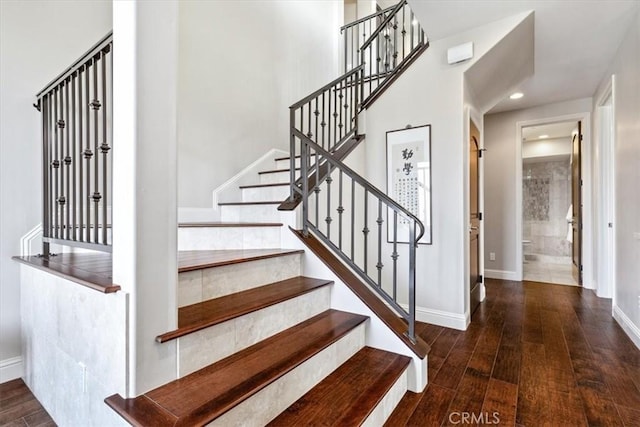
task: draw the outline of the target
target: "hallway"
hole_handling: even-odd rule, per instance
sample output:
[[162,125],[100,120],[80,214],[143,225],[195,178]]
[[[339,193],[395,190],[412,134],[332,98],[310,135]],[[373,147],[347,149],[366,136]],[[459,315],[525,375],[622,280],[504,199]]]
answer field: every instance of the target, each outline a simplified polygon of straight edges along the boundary
[[591,425],[640,426],[640,353],[611,316],[611,300],[597,298],[593,292],[582,288],[535,283],[488,280],[486,301],[479,306],[467,331],[459,331],[420,323],[419,333],[432,347],[429,357],[429,385],[422,395],[407,393],[386,426],[435,426],[460,424],[463,416],[484,417],[484,422],[508,426],[584,426]]

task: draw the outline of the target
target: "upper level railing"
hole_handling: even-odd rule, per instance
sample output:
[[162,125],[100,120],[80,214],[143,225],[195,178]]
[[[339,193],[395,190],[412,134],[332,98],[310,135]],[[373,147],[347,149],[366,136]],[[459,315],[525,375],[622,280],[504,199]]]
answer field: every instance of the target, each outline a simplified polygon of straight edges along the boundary
[[42,125],[43,187],[43,255],[49,256],[49,243],[53,243],[111,252],[110,205],[112,198],[112,163],[110,153],[112,146],[112,97],[113,35],[109,33],[37,94],[36,108],[41,112]]
[[[304,235],[311,231],[364,281],[401,317],[407,321],[407,336],[415,343],[415,308],[416,249],[424,231],[424,226],[417,217],[343,163],[344,152],[348,151],[362,138],[358,133],[358,115],[367,101],[381,89],[384,81],[395,76],[426,46],[424,33],[415,19],[405,0],[398,5],[357,21],[342,28],[345,39],[345,74],[292,105],[290,109],[290,207],[302,202],[302,222]],[[350,53],[355,45],[357,40],[357,55]],[[349,63],[349,59],[359,59],[357,64]],[[401,302],[406,302],[408,308],[404,308]],[[406,251],[402,243],[408,243]],[[406,288],[398,283],[407,283]]]

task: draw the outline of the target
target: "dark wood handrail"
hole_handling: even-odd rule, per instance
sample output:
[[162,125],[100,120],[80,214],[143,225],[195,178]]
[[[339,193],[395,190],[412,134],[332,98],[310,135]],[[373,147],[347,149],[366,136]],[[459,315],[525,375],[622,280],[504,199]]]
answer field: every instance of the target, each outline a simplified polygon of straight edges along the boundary
[[406,5],[408,1],[404,0],[396,5],[392,11],[386,18],[378,27],[369,37],[367,41],[361,46],[360,51],[364,51],[383,30],[391,21],[400,9]]
[[361,23],[385,14],[388,12],[392,11],[396,6],[394,5],[364,17],[357,20],[344,25],[340,29],[341,32],[346,29],[357,25]]

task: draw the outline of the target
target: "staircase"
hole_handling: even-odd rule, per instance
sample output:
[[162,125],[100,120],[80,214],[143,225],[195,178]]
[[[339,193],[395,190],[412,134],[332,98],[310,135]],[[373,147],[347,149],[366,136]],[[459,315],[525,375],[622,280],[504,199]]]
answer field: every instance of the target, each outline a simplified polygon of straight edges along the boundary
[[[356,56],[360,62],[342,76],[291,107],[291,156],[276,159],[272,169],[258,171],[255,184],[238,187],[238,201],[219,203],[220,221],[182,223],[178,231],[178,248],[180,252],[177,328],[155,337],[159,346],[177,341],[177,379],[134,398],[110,395],[105,402],[129,423],[136,426],[239,425],[247,426],[338,425],[383,425],[407,390],[421,391],[425,386],[427,346],[415,333],[415,301],[410,293],[408,310],[397,301],[397,258],[409,260],[409,290],[415,294],[415,252],[422,224],[415,217],[346,166],[342,161],[366,138],[358,129],[358,115],[427,47],[422,30],[411,24],[415,19],[404,0],[397,5],[343,28],[346,40],[354,34],[363,39]],[[382,212],[389,209],[397,227],[399,217],[412,225],[408,255],[399,255],[396,239],[393,243],[393,289],[384,286],[381,249],[367,261],[369,226],[368,203],[372,203],[373,226],[378,238],[369,241],[382,247]],[[343,226],[343,182],[349,185],[352,207],[356,191],[364,191],[364,218],[355,219],[355,207]],[[331,216],[337,205],[339,227],[333,230]],[[356,239],[356,228],[363,226],[364,246]],[[331,182],[340,183],[331,197]],[[356,247],[364,250],[364,263]],[[304,275],[321,271],[317,278]],[[350,305],[343,303],[346,298],[357,302]],[[402,347],[403,354],[388,350]]]

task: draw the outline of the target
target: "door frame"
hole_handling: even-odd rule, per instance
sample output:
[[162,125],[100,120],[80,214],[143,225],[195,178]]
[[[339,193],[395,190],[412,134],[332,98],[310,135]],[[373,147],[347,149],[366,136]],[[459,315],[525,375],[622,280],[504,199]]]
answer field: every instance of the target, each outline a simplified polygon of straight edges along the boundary
[[[598,198],[594,201],[596,224],[596,239],[598,244],[597,261],[598,268],[595,283],[596,293],[599,297],[614,298],[615,305],[615,250],[616,246],[615,219],[615,145],[616,141],[615,122],[615,76],[611,76],[601,95],[596,102],[594,122],[599,136],[595,139],[594,150],[598,156],[594,159],[598,184],[597,188]],[[610,108],[609,115],[610,131],[607,145],[603,140],[603,119],[601,113],[604,108]],[[613,222],[613,229],[608,228],[605,223],[609,221]],[[605,193],[605,187],[608,194],[608,199],[604,197]],[[607,274],[602,272],[605,265]],[[608,214],[609,218],[604,217]]]
[[594,284],[593,277],[593,243],[592,174],[591,147],[592,143],[591,132],[591,112],[584,112],[531,120],[516,121],[515,156],[515,177],[516,181],[515,190],[515,234],[512,238],[515,242],[516,256],[516,263],[515,280],[522,281],[523,277],[523,249],[522,245],[523,235],[523,201],[522,178],[523,174],[522,159],[522,128],[571,121],[582,121],[582,132],[583,136],[581,162],[583,184],[582,189],[582,202],[583,206],[582,215],[583,226],[582,231],[582,246],[583,286],[588,289],[593,289]]

